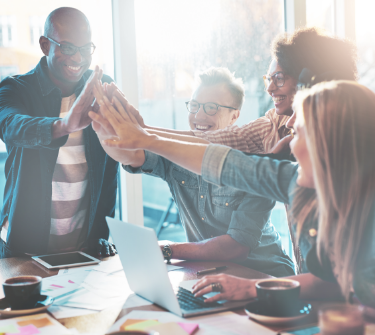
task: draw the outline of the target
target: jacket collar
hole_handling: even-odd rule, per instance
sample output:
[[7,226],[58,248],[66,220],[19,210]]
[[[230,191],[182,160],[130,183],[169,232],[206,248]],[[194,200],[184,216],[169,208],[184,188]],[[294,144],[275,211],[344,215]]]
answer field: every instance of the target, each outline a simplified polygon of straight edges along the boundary
[[[62,91],[53,83],[48,74],[48,68],[46,58],[46,56],[43,56],[40,61],[36,67],[35,71],[36,75],[41,91],[42,95],[45,96],[49,95],[52,91],[57,90]],[[86,73],[82,77],[78,82],[76,87],[75,92],[80,92],[85,83]]]

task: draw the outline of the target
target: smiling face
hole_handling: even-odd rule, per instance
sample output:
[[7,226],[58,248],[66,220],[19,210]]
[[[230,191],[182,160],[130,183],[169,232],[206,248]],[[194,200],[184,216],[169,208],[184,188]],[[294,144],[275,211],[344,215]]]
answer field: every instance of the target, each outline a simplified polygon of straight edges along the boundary
[[[268,94],[271,96],[274,102],[276,113],[279,115],[292,115],[292,104],[293,100],[296,90],[297,80],[287,75],[284,75],[285,79],[285,84],[281,87],[277,87],[272,80],[270,84],[267,89]],[[278,72],[283,72],[283,70],[278,63],[274,60],[272,60],[267,75],[271,76]]]
[[298,121],[294,123],[294,131],[295,131],[293,140],[290,142],[290,146],[291,150],[297,161],[299,165],[298,172],[297,185],[308,188],[315,188],[314,184],[312,164],[310,156],[308,150],[306,139],[306,133],[305,126]]
[[[218,112],[214,115],[207,115],[204,111],[202,106],[201,106],[196,114],[188,113],[190,130],[211,131],[224,128],[235,123],[240,114],[240,111],[227,108],[219,107]],[[234,99],[231,93],[224,83],[211,86],[207,86],[201,85],[193,94],[191,100],[203,104],[203,103],[212,102],[221,105],[231,107],[235,107]]]
[[[83,57],[78,50],[73,56],[62,54],[59,46],[54,43],[47,40],[50,44],[46,51],[42,49],[45,54],[46,54],[48,67],[51,80],[59,87],[75,85],[81,78],[84,73],[89,67],[91,63],[92,55]],[[91,31],[87,21],[81,18],[72,18],[66,15],[65,20],[60,19],[52,25],[54,28],[49,37],[59,43],[69,43],[78,47],[85,46],[91,43]]]

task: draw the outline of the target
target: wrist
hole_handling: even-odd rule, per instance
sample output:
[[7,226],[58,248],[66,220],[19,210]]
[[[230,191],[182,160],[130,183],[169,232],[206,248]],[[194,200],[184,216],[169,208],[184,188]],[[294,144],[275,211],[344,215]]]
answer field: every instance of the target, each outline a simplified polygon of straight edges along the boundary
[[62,119],[58,119],[60,120],[56,120],[52,125],[52,135],[53,139],[55,139],[68,135],[69,133],[66,128],[66,126]]
[[152,151],[153,146],[160,140],[160,137],[154,134],[147,134],[142,144],[138,146],[139,149],[148,150],[148,151]]

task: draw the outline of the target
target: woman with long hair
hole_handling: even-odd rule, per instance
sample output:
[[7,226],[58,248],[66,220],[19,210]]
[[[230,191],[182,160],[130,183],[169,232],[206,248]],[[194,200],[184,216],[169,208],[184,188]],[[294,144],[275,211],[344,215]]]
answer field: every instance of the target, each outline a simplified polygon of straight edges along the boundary
[[[131,150],[142,149],[156,153],[193,172],[201,175],[206,180],[214,184],[234,187],[252,194],[266,197],[286,203],[290,203],[293,211],[300,189],[316,190],[318,225],[318,235],[316,247],[312,248],[307,256],[307,264],[311,273],[291,277],[301,282],[301,299],[331,298],[336,294],[335,287],[340,288],[342,295],[348,300],[353,290],[364,304],[375,307],[375,166],[375,157],[372,153],[375,143],[373,126],[375,122],[375,94],[365,87],[354,82],[346,81],[334,81],[317,84],[311,89],[300,91],[295,98],[294,106],[297,116],[295,127],[296,134],[290,145],[298,163],[248,155],[224,146],[186,143],[160,137],[149,133],[140,127],[133,115],[120,108],[121,104],[114,98],[115,106],[120,112],[109,106],[102,111],[117,135],[116,139],[103,141],[103,145]],[[255,296],[255,281],[221,274],[213,276],[206,276],[196,284],[195,291],[198,296],[211,291],[213,283],[220,283],[223,292],[207,300],[242,299]],[[303,234],[303,222],[297,219],[298,233]],[[103,126],[108,126],[102,119]]]

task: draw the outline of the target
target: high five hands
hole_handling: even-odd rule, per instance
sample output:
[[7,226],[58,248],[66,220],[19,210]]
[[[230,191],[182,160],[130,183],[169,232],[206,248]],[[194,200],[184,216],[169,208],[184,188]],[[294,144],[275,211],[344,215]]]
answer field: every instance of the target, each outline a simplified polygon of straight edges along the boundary
[[[117,88],[115,85],[105,85],[104,89],[98,80],[93,90],[97,101],[100,106],[99,113],[89,112],[89,117],[93,120],[92,124],[93,128],[97,133],[102,145],[115,148],[129,150],[146,149],[153,137],[142,128],[143,120],[138,111],[131,105],[128,102],[121,92]],[[111,97],[112,104],[108,97]]]

